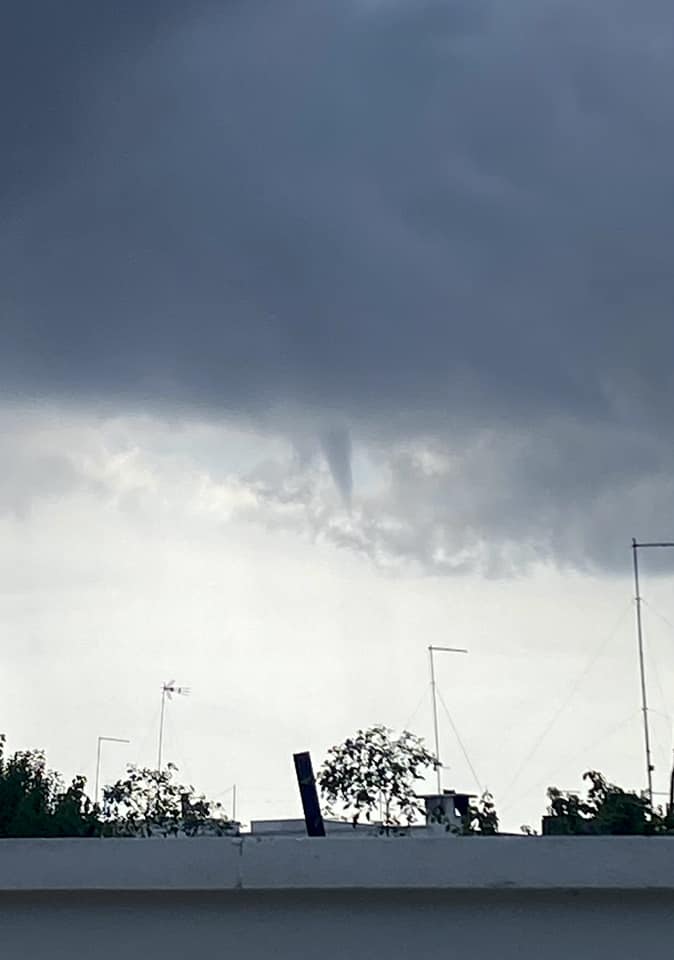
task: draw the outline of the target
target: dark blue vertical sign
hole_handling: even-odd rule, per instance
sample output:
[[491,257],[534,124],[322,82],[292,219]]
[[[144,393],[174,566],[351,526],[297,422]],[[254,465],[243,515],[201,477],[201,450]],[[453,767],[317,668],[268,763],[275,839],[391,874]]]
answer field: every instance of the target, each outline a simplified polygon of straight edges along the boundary
[[297,779],[301,797],[308,837],[325,837],[325,828],[320,808],[311,759],[309,752],[294,753],[294,761]]

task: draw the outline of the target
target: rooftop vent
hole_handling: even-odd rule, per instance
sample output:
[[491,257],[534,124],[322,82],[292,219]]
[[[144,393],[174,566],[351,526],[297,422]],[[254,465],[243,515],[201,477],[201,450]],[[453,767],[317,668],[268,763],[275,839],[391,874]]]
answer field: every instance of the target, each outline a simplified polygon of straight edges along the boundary
[[470,802],[474,795],[459,793],[452,790],[445,790],[440,794],[431,794],[421,797],[425,803],[426,826],[431,832],[445,833],[461,833],[463,818],[468,810]]

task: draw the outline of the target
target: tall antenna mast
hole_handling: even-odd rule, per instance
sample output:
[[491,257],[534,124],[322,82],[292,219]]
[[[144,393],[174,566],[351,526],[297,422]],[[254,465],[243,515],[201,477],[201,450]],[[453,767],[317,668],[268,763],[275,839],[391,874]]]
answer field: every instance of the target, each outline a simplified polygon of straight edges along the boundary
[[162,766],[163,736],[164,730],[165,703],[167,698],[171,699],[173,694],[180,695],[189,695],[190,688],[183,686],[176,686],[174,681],[169,681],[162,684],[162,692],[159,731],[158,754],[157,770],[161,772]]
[[430,662],[430,676],[432,697],[435,749],[435,754],[438,765],[436,770],[437,778],[437,791],[439,796],[442,792],[442,782],[440,758],[439,735],[437,704],[437,694],[433,652],[443,652],[467,654],[468,650],[461,648],[453,648],[429,645],[428,649]]
[[649,801],[652,807],[653,797],[653,789],[652,776],[654,768],[652,761],[650,738],[644,651],[642,617],[642,598],[640,592],[640,586],[638,560],[638,550],[648,548],[674,548],[674,542],[639,542],[633,537],[632,542],[636,620],[640,676],[645,755],[647,778],[647,792]]

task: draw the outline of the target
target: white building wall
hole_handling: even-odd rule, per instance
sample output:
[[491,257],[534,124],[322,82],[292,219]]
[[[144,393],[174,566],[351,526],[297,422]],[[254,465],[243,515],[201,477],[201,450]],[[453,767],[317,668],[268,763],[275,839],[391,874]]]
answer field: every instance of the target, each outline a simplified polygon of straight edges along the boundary
[[79,957],[122,960],[196,958],[319,958],[323,960],[391,960],[464,955],[472,960],[562,960],[640,960],[654,954],[670,955],[674,934],[674,840],[595,838],[467,839],[449,840],[367,840],[345,843],[339,840],[164,840],[0,842],[0,940],[3,958],[41,960]]

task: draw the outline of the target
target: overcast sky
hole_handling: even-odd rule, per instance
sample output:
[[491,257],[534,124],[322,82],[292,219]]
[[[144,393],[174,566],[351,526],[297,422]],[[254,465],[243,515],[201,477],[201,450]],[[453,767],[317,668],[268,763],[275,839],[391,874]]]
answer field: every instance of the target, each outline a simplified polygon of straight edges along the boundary
[[[573,788],[588,765],[639,788],[643,780],[629,568],[631,538],[673,537],[672,361],[674,282],[674,15],[665,0],[464,0],[191,0],[120,0],[110,8],[84,0],[8,0],[0,29],[0,392],[1,675],[0,724],[13,747],[45,746],[55,766],[92,775],[97,735],[130,736],[131,748],[107,747],[104,776],[155,757],[160,683],[173,678],[193,686],[193,697],[169,705],[166,751],[197,786],[222,795],[237,781],[245,818],[297,813],[291,753],[309,747],[319,762],[327,745],[377,721],[431,735],[426,646],[452,641],[472,651],[439,667],[441,689],[481,782],[493,790],[508,827],[538,820],[548,782]],[[645,562],[646,622],[658,789],[665,789],[670,759],[673,607],[666,566]],[[445,785],[473,788],[472,775],[444,716]]]

